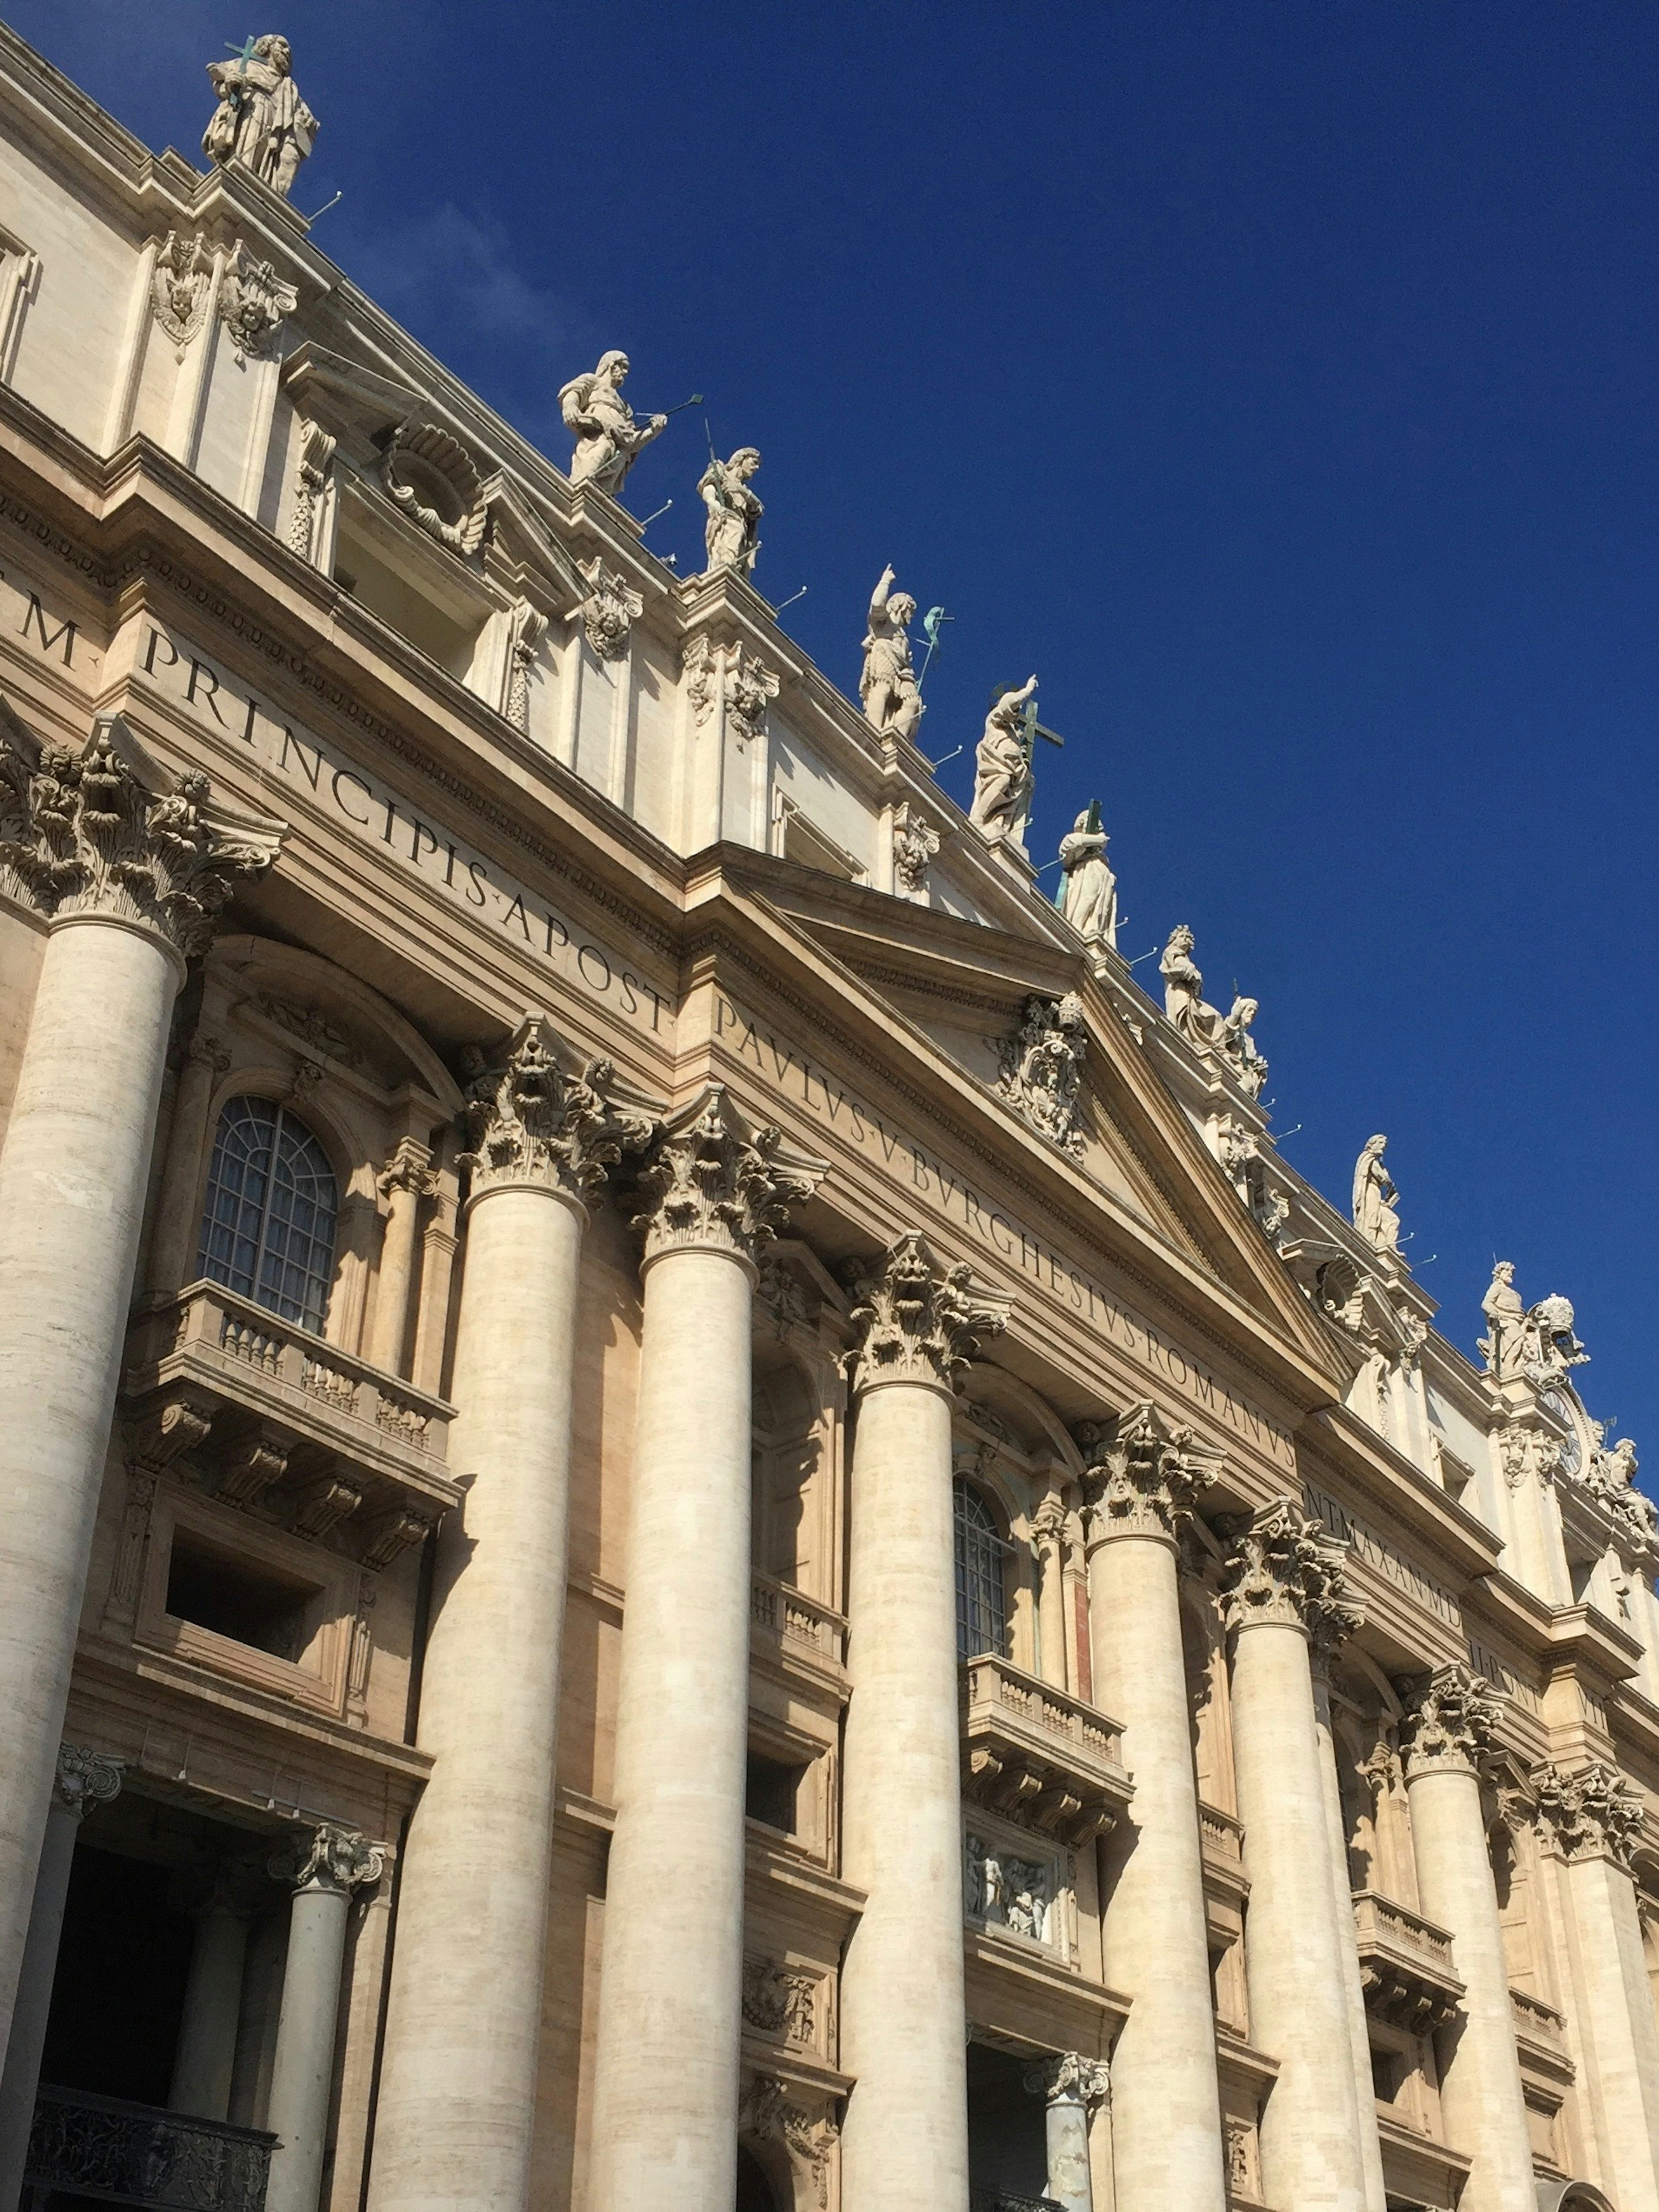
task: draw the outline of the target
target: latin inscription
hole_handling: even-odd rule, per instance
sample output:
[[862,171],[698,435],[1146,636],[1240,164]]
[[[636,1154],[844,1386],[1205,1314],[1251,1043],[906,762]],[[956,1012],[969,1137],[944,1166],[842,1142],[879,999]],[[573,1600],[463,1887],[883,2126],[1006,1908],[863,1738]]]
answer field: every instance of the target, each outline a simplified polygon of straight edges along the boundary
[[566,918],[438,822],[424,818],[398,792],[365,772],[343,751],[299,725],[283,720],[187,642],[161,627],[146,623],[135,672],[225,735],[247,745],[271,774],[349,828],[351,834],[461,908],[474,921],[501,931],[563,981],[645,1030],[666,1037],[672,1035],[674,1012],[669,999],[631,969],[612,948],[574,927]]
[[979,1194],[965,1177],[854,1096],[797,1047],[762,1028],[722,995],[715,1002],[714,1034],[741,1060],[890,1171],[896,1181],[936,1205],[946,1217],[1088,1321],[1098,1334],[1167,1379],[1186,1399],[1285,1466],[1294,1467],[1294,1449],[1289,1435],[1048,1245]]
[[1322,1519],[1334,1534],[1352,1543],[1354,1554],[1438,1618],[1455,1626],[1462,1626],[1462,1610],[1454,1595],[1416,1568],[1404,1554],[1329,1495],[1308,1484],[1304,1487],[1305,1510]]

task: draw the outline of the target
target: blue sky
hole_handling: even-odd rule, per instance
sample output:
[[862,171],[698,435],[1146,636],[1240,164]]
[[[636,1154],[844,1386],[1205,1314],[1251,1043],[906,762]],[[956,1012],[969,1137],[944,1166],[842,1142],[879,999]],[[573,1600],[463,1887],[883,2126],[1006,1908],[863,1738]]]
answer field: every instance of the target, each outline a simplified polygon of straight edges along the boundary
[[[1364,1139],[1387,1131],[1413,1259],[1451,1338],[1471,1348],[1493,1255],[1515,1259],[1525,1296],[1569,1295],[1594,1363],[1578,1375],[1591,1407],[1659,1454],[1653,1153],[1655,700],[1659,692],[1658,9],[1489,0],[1149,0],[1147,4],[556,6],[289,0],[277,17],[323,131],[295,192],[321,246],[507,416],[562,460],[554,393],[605,346],[626,346],[643,407],[707,392],[716,440],[762,448],[764,550],[757,579],[793,633],[843,686],[856,681],[865,599],[882,566],[957,617],[928,686],[924,750],[972,746],[989,685],[1036,671],[1064,756],[1046,752],[1031,842],[1040,860],[1089,797],[1103,799],[1134,956],[1189,921],[1212,994],[1254,993],[1285,1155],[1340,1200]],[[12,0],[7,19],[146,141],[194,152],[210,106],[202,64],[269,24],[204,5]],[[697,567],[702,426],[684,414],[629,480],[636,513],[675,500],[649,542]],[[940,773],[959,799],[971,782],[967,753]]]

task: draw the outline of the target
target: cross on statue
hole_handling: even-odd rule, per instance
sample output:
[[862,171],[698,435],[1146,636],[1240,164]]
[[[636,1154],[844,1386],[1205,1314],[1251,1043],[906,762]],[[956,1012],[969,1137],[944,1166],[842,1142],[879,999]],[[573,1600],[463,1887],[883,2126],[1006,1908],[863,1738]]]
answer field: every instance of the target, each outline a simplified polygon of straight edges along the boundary
[[241,64],[240,75],[246,79],[249,63],[254,58],[257,41],[252,34],[249,34],[240,48],[229,42],[226,42],[227,51],[240,60]]
[[[1065,738],[1038,721],[1036,702],[1034,697],[1026,702],[1021,714],[1020,729],[1027,763],[1032,759],[1036,738],[1039,738],[1057,747],[1063,748]],[[1010,684],[1000,684],[994,690],[989,703],[994,707],[1006,696],[1021,687]]]

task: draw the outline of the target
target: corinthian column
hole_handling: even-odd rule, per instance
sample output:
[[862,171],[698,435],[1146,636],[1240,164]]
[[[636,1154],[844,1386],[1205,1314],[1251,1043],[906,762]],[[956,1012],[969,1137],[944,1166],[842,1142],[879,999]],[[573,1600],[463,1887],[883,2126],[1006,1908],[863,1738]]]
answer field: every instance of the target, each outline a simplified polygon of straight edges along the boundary
[[1251,1887],[1244,1936],[1253,2039],[1279,2060],[1279,2073],[1261,2117],[1261,2145],[1265,2195],[1300,2212],[1364,2212],[1366,2187],[1344,1962],[1354,1942],[1351,1908],[1339,1914],[1309,1649],[1310,1636],[1334,1645],[1359,1625],[1364,1616],[1348,1598],[1343,1565],[1347,1551],[1287,1497],[1271,1501],[1236,1530],[1223,1595],[1223,1613],[1234,1636],[1231,1729],[1245,1866]]
[[1480,1799],[1480,1768],[1492,1753],[1499,1703],[1484,1680],[1455,1662],[1438,1668],[1409,1689],[1401,1743],[1420,1904],[1425,1915],[1450,1932],[1455,1972],[1467,1986],[1460,2013],[1440,2038],[1442,2102],[1448,2142],[1474,2161],[1460,2201],[1461,2212],[1535,2212],[1536,2201],[1529,2136],[1498,1905]]
[[1090,2110],[1109,2094],[1110,2079],[1107,2065],[1068,2051],[1027,2069],[1024,2078],[1027,2092],[1044,2096],[1046,2109],[1047,2197],[1064,2212],[1093,2212],[1095,2200],[1091,2172],[1089,2130]]
[[528,2202],[550,1857],[567,1547],[574,1337],[586,1199],[623,1153],[648,1141],[651,1123],[608,1101],[609,1064],[592,1061],[579,1079],[562,1073],[544,1017],[528,1014],[513,1039],[505,1068],[473,1085],[465,1273],[455,1358],[452,1462],[472,1477],[465,1501],[441,1528],[420,1713],[420,1741],[436,1763],[411,1821],[400,1877],[392,1992],[370,2185],[374,2212],[514,2212]]
[[1085,1425],[1078,1435],[1088,1461],[1086,1535],[1093,1685],[1096,1704],[1122,1724],[1122,1761],[1134,1780],[1134,1799],[1107,1846],[1115,1875],[1103,1925],[1107,1980],[1133,2000],[1112,2057],[1114,2166],[1119,2203],[1136,2212],[1224,2212],[1224,2174],[1197,1800],[1177,1583],[1177,1533],[1199,1488],[1213,1473],[1184,1430],[1172,1430],[1151,1404],[1139,1405],[1108,1426]]
[[734,2198],[741,1988],[750,1556],[750,1329],[757,1255],[815,1187],[823,1169],[785,1155],[776,1128],[746,1129],[717,1085],[670,1123],[641,1178],[645,1238],[643,1318],[616,1751],[617,1820],[607,1881],[588,2201],[597,2212],[670,2204],[678,2212],[729,2212]]
[[173,1002],[190,957],[204,950],[235,878],[268,867],[280,843],[281,825],[216,806],[199,773],[174,777],[149,758],[118,718],[103,720],[78,756],[42,748],[7,709],[0,708],[0,894],[49,918],[49,932],[0,1165],[0,1498],[7,1501],[0,1556],[0,2039],[9,2030],[41,1844],[112,1413]]
[[388,1205],[375,1298],[374,1329],[368,1356],[373,1364],[394,1376],[404,1372],[404,1352],[408,1334],[418,1211],[421,1200],[435,1190],[429,1147],[410,1137],[403,1138],[378,1181]]
[[1544,1852],[1559,1863],[1559,1876],[1575,1939],[1566,1947],[1574,1984],[1570,2014],[1583,2110],[1595,2140],[1598,2181],[1623,2212],[1659,2212],[1659,2031],[1645,1966],[1631,1857],[1643,1834],[1641,1799],[1615,1770],[1596,1763],[1571,1774],[1547,1765],[1533,1777],[1538,1793],[1538,1830]]
[[849,1671],[853,1683],[843,1751],[843,1874],[867,1899],[848,1948],[842,1978],[842,2064],[856,2078],[842,2135],[844,2212],[966,2212],[968,2192],[963,1855],[951,1457],[952,1400],[956,1381],[984,1335],[1005,1326],[1007,1306],[974,1290],[965,1267],[943,1267],[920,1235],[905,1236],[888,1250],[879,1273],[857,1285],[855,1427],[849,1513]]

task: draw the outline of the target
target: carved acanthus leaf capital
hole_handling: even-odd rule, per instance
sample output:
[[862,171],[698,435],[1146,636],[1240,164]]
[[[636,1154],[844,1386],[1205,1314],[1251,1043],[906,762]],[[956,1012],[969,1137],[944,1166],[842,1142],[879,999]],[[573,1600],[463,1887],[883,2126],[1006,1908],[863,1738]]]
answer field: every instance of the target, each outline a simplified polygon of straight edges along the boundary
[[954,1390],[959,1376],[976,1354],[981,1339],[999,1333],[1007,1325],[1009,1302],[977,1288],[966,1265],[944,1266],[921,1234],[902,1236],[884,1255],[878,1272],[850,1271],[855,1303],[851,1316],[856,1364],[855,1386],[860,1391],[890,1381],[921,1382]]
[[1237,1631],[1261,1622],[1301,1627],[1327,1656],[1364,1623],[1364,1611],[1351,1597],[1346,1571],[1350,1545],[1330,1535],[1322,1520],[1306,1514],[1294,1498],[1280,1496],[1230,1528],[1232,1545],[1220,1596],[1227,1625]]
[[349,1896],[355,1888],[378,1881],[385,1868],[384,1848],[371,1843],[359,1832],[337,1823],[322,1822],[313,1830],[302,1830],[271,1855],[267,1862],[270,1875],[301,1891],[314,1889]]
[[609,1060],[589,1060],[579,1077],[566,1074],[556,1055],[555,1035],[543,1014],[527,1012],[511,1041],[505,1066],[474,1074],[467,1085],[466,1127],[471,1146],[459,1161],[471,1170],[473,1195],[502,1184],[526,1183],[554,1189],[580,1201],[629,1152],[641,1151],[650,1140],[654,1125],[649,1115],[612,1100],[609,1094],[615,1073]]
[[1152,1536],[1175,1541],[1201,1489],[1216,1478],[1220,1455],[1196,1444],[1191,1429],[1170,1424],[1154,1404],[1146,1401],[1131,1407],[1114,1421],[1081,1424],[1074,1432],[1085,1462],[1084,1480],[1087,1540],[1091,1545],[1119,1536]]
[[644,1203],[634,1223],[645,1235],[647,1261],[670,1251],[700,1249],[731,1253],[757,1265],[763,1249],[788,1225],[790,1210],[809,1200],[827,1170],[823,1164],[790,1151],[776,1126],[746,1126],[721,1085],[714,1085],[665,1125],[638,1181]]
[[1487,1680],[1462,1662],[1450,1662],[1403,1687],[1406,1712],[1400,1727],[1401,1756],[1407,1781],[1423,1773],[1450,1770],[1480,1773],[1492,1759],[1496,1747],[1496,1729],[1504,1702]]
[[395,1193],[405,1193],[417,1198],[432,1195],[438,1185],[431,1170],[432,1155],[430,1148],[410,1137],[401,1139],[377,1181],[381,1194],[389,1198]]
[[1025,2069],[1023,2085],[1029,2094],[1042,2095],[1047,2104],[1079,2103],[1087,2110],[1108,2100],[1110,2087],[1109,2069],[1105,2062],[1091,2060],[1076,2052],[1065,2052],[1045,2059]]
[[80,753],[41,744],[8,708],[0,704],[0,890],[47,916],[95,915],[148,928],[187,959],[206,951],[217,915],[232,896],[236,878],[262,874],[276,858],[286,826],[270,817],[232,809],[211,799],[207,778],[196,770],[173,775],[149,757],[119,715],[102,718]]
[[112,1801],[121,1791],[125,1763],[118,1759],[65,1741],[59,1746],[53,1779],[53,1802],[79,1820],[100,1804]]
[[1600,1761],[1571,1773],[1551,1763],[1535,1769],[1532,1779],[1537,1796],[1536,1820],[1543,1842],[1569,1861],[1605,1856],[1628,1872],[1645,1821],[1641,1797],[1615,1769]]

